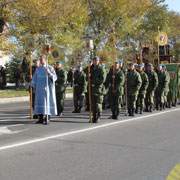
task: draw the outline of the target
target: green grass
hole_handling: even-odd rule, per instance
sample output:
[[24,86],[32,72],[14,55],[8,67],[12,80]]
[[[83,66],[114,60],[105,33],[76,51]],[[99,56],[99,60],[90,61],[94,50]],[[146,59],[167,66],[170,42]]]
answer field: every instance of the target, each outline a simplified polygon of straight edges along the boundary
[[[0,98],[5,98],[20,97],[29,96],[29,91],[23,90],[16,90],[18,91],[14,90],[2,90],[4,91],[0,91]],[[66,93],[71,93],[74,91],[71,89],[66,89]]]

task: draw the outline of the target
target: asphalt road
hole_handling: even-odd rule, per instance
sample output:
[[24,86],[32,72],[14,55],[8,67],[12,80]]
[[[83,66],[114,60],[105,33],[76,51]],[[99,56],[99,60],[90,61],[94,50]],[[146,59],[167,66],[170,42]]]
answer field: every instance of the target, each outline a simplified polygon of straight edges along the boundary
[[0,105],[0,180],[92,180],[165,180],[169,172],[176,164],[180,163],[180,107],[173,108],[168,110],[155,112],[151,114],[147,113],[139,115],[134,118],[124,116],[124,112],[122,112],[120,120],[111,120],[107,119],[110,114],[109,110],[104,111],[101,123],[97,124],[89,124],[88,113],[83,111],[81,114],[72,114],[72,100],[66,100],[66,106],[63,118],[53,117],[50,125],[46,126],[37,124],[29,119],[29,103],[6,104]]

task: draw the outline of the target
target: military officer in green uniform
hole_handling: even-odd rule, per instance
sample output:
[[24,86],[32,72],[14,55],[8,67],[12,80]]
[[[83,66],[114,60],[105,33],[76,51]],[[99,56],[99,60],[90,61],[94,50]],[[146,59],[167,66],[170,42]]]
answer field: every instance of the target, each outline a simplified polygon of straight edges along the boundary
[[166,85],[164,92],[164,100],[163,109],[165,109],[165,107],[168,107],[167,103],[167,99],[169,91],[169,90],[170,76],[167,70],[166,71],[166,66],[164,63],[162,66],[162,69],[165,73],[167,80],[168,78],[168,83]]
[[125,81],[125,77],[123,72],[119,67],[119,61],[116,61],[115,64],[110,70],[107,76],[106,83],[105,81],[106,88],[109,88],[110,108],[111,106],[112,116],[109,118],[115,119],[119,119],[119,115],[120,113],[122,100],[123,90],[124,83]]
[[82,65],[78,65],[77,69],[74,73],[74,95],[73,93],[74,97],[74,105],[75,109],[74,109],[73,113],[80,113],[81,111],[82,105],[83,107],[83,102],[85,94],[85,93],[87,90],[87,85],[86,76],[84,72],[83,71]]
[[55,85],[56,83],[56,94],[57,110],[58,116],[62,117],[62,114],[64,109],[64,105],[65,93],[66,87],[67,75],[66,71],[62,68],[62,61],[57,61],[56,64],[56,68],[55,70],[57,75],[57,79]]
[[95,56],[93,60],[93,64],[90,69],[90,75],[89,73],[91,85],[91,93],[92,105],[93,119],[93,123],[97,123],[101,120],[100,119],[102,112],[102,105],[104,92],[104,84],[106,76],[106,73],[104,68],[100,65],[99,58],[98,56]]
[[149,64],[148,62],[147,67],[146,71],[145,71],[148,77],[149,81],[149,85],[147,90],[146,99],[145,97],[146,112],[152,112],[154,104],[154,94],[156,89],[158,85],[158,80],[157,73],[153,70],[153,66],[150,62]]
[[[87,90],[85,94],[85,111],[89,111],[89,88],[87,85]],[[86,79],[88,83],[88,65],[85,69],[84,67],[84,70],[83,70],[86,75]],[[90,59],[89,62],[90,63],[90,67],[91,67],[93,63],[92,59]]]
[[138,71],[141,77],[142,83],[141,87],[139,91],[138,98],[136,102],[136,113],[138,113],[138,110],[140,106],[140,114],[142,114],[144,109],[144,102],[146,95],[147,90],[149,83],[148,77],[147,75],[143,70],[143,66],[144,65],[140,64],[138,66]]
[[135,68],[134,63],[130,63],[129,65],[129,69],[127,73],[127,100],[128,110],[129,116],[134,116],[136,106],[136,102],[138,94],[139,89],[141,88],[142,82],[140,74],[135,70]]
[[158,86],[156,90],[155,97],[156,95],[156,109],[159,110],[159,106],[161,111],[163,109],[164,99],[164,94],[165,90],[168,85],[168,79],[165,73],[162,69],[162,65],[160,63],[157,68],[157,72],[158,80],[159,84],[158,82]]

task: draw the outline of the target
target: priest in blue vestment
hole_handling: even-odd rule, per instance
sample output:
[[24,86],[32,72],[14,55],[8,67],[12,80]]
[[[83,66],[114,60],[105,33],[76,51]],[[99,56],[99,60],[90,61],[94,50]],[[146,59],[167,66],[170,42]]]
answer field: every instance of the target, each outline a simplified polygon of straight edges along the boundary
[[[47,62],[47,60],[46,55],[42,55],[40,59],[40,62],[41,64],[38,68],[37,67],[32,79],[32,82],[29,84],[34,88],[36,96],[35,99],[34,113],[35,115],[39,115],[39,121],[36,122],[38,123],[42,123],[46,124],[48,123],[50,119],[50,115],[57,115],[56,99],[55,86],[55,82],[57,78],[54,68],[51,66],[46,64]],[[47,84],[47,75],[48,77],[48,87]],[[47,101],[47,95],[48,97],[48,104]],[[47,118],[47,113],[48,115],[48,121]],[[47,92],[48,89],[48,94]],[[47,111],[48,108],[48,113]]]

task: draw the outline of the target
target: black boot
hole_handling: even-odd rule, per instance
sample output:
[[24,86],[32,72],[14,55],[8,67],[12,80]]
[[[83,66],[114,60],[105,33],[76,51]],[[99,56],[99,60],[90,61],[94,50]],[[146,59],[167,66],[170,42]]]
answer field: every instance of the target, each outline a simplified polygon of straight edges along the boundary
[[[47,115],[45,116],[45,118],[44,118],[44,125],[46,125],[50,123],[50,115],[48,115],[48,117],[47,117]],[[49,118],[47,119],[47,118]]]
[[149,112],[152,112],[153,110],[152,106],[150,106]]
[[81,107],[80,105],[77,111],[77,113],[81,113]]
[[148,106],[146,106],[145,111],[145,112],[149,112],[149,110]]
[[38,115],[33,115],[33,119],[38,119]]
[[114,119],[115,117],[115,111],[112,111],[112,115],[107,119]]
[[42,113],[40,116],[39,114],[39,120],[35,123],[38,124],[43,124],[44,121]]
[[129,116],[133,115],[132,114],[132,112],[130,108],[129,107],[128,112]]
[[143,108],[140,108],[140,114],[143,114]]
[[120,114],[118,109],[116,115],[115,119],[118,120],[119,120],[119,114]]
[[159,105],[160,104],[156,103],[156,110],[159,110]]
[[133,108],[132,111],[131,116],[135,116],[135,112]]
[[138,108],[136,108],[135,113],[138,114]]
[[100,122],[100,118],[101,116],[99,112],[97,115],[96,113],[96,119],[94,123],[99,123]]
[[77,107],[75,107],[74,111],[71,112],[73,113],[78,113],[79,112]]
[[96,119],[96,113],[93,113],[93,117],[92,122],[95,123]]
[[164,110],[163,109],[163,106],[161,102],[160,107],[160,111]]

